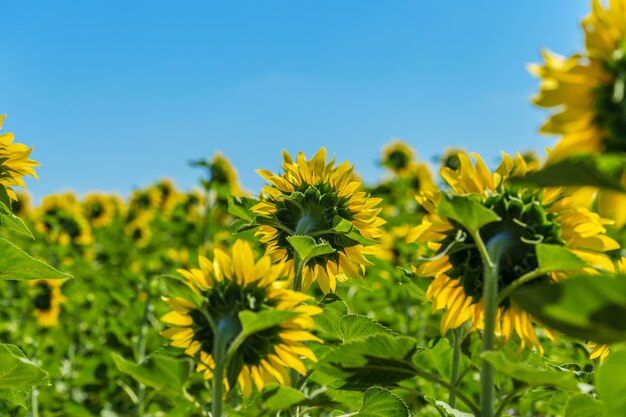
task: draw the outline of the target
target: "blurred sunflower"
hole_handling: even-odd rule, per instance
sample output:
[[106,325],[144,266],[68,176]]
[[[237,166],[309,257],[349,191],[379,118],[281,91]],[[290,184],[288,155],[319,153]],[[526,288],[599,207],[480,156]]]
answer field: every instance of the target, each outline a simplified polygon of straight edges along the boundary
[[132,240],[137,248],[144,248],[149,244],[152,237],[151,222],[154,216],[149,212],[142,212],[125,226],[125,232]]
[[382,165],[397,175],[402,176],[407,173],[416,156],[413,148],[405,142],[401,140],[394,140],[383,148],[382,158],[381,161]]
[[626,102],[625,98],[626,76],[626,0],[611,0],[605,8],[600,0],[593,0],[591,14],[582,21],[586,47],[584,53],[563,57],[544,50],[543,55],[545,61],[543,65],[534,64],[529,66],[530,72],[541,79],[540,91],[533,101],[537,106],[558,109],[541,127],[541,133],[560,135],[562,138],[555,148],[550,159],[557,159],[577,152],[626,152]]
[[238,314],[244,311],[256,312],[277,311],[290,312],[281,323],[254,333],[241,342],[229,363],[227,375],[232,375],[238,382],[244,396],[249,398],[254,384],[259,392],[269,383],[290,384],[290,378],[286,368],[292,368],[303,376],[307,372],[301,357],[316,361],[316,356],[303,342],[320,340],[309,332],[315,326],[311,316],[321,313],[320,307],[300,304],[313,297],[284,288],[284,281],[276,281],[285,275],[285,264],[272,264],[270,256],[262,256],[257,262],[249,242],[237,240],[230,254],[215,248],[213,262],[202,256],[198,257],[200,269],[178,270],[192,290],[201,296],[201,304],[182,298],[163,298],[173,310],[160,319],[171,326],[161,334],[171,340],[171,345],[185,349],[185,353],[195,358],[198,364],[196,370],[203,371],[205,379],[212,378],[214,366],[215,330],[219,328],[220,336],[227,339],[228,349],[243,329]]
[[116,208],[112,199],[107,195],[94,193],[87,196],[82,203],[83,214],[90,223],[93,228],[99,228],[107,226],[112,222],[116,212]]
[[[15,192],[10,187],[19,186],[27,188],[22,177],[29,175],[38,178],[36,173],[33,167],[41,165],[39,163],[28,158],[33,149],[23,144],[13,143],[14,137],[13,133],[0,133],[0,187],[5,188],[8,195],[13,201],[17,199]],[[0,130],[1,132],[3,122],[6,117],[6,115],[0,115]]]
[[136,190],[132,193],[129,204],[128,211],[129,209],[128,215],[130,221],[144,212],[159,208],[161,200],[161,192],[155,187],[148,187],[150,188]]
[[231,195],[236,196],[242,196],[245,194],[241,188],[238,179],[238,175],[236,170],[227,158],[219,152],[216,152],[213,157],[209,162],[210,184],[220,187],[224,187],[228,189]]
[[175,185],[173,181],[169,179],[165,178],[157,182],[154,186],[158,192],[159,198],[159,208],[164,211],[168,212],[172,209],[176,202],[178,193]]
[[30,213],[31,207],[30,203],[31,199],[29,194],[25,192],[17,192],[16,195],[17,199],[13,201],[11,205],[11,209],[14,215],[20,217],[26,217]]
[[36,230],[44,234],[49,241],[67,245],[71,244],[80,246],[92,244],[93,240],[92,232],[88,221],[83,216],[81,207],[77,200],[75,195],[71,193],[65,193],[56,195],[49,195],[44,198],[40,207],[34,211],[32,216]]
[[447,168],[455,170],[459,169],[460,163],[458,155],[460,153],[466,153],[462,149],[456,148],[448,148],[439,158],[439,163],[442,168]]
[[[515,245],[500,262],[498,288],[503,289],[522,276],[537,269],[538,265],[535,249],[537,242],[564,246],[580,258],[600,268],[613,270],[613,263],[603,252],[619,248],[618,243],[605,235],[607,222],[582,204],[582,196],[567,193],[561,189],[532,189],[516,188],[508,184],[508,178],[513,175],[524,175],[528,169],[525,161],[519,154],[514,160],[504,153],[502,163],[492,174],[480,157],[475,154],[476,164],[465,153],[458,153],[459,169],[443,168],[441,173],[452,194],[469,195],[498,215],[502,220],[485,225],[480,232],[485,242],[503,233],[517,237]],[[426,243],[434,251],[433,256],[416,267],[416,273],[421,276],[434,278],[427,292],[427,299],[432,300],[434,310],[446,309],[441,324],[442,334],[471,320],[474,330],[483,327],[483,269],[481,256],[473,240],[458,223],[436,214],[442,194],[437,192],[423,192],[416,198],[428,212],[422,223],[411,232],[408,240]],[[507,341],[515,332],[521,340],[522,347],[533,346],[542,351],[529,314],[517,307],[508,297],[497,308],[496,331]],[[556,273],[537,278],[539,280],[561,279],[566,276],[562,273]]]
[[34,312],[38,325],[42,327],[53,327],[58,325],[58,319],[60,312],[60,306],[66,299],[61,292],[61,287],[64,281],[62,280],[31,280],[28,284],[35,288],[36,293],[33,302],[35,308]]
[[261,202],[251,209],[259,215],[257,219],[260,226],[257,232],[273,260],[285,260],[293,272],[295,251],[286,238],[295,235],[312,236],[316,241],[329,243],[336,252],[311,258],[304,266],[302,276],[302,289],[307,290],[316,279],[323,293],[335,292],[337,280],[344,281],[348,278],[363,275],[365,266],[371,264],[363,255],[374,252],[369,246],[384,234],[380,227],[386,222],[378,216],[382,208],[375,208],[383,200],[372,197],[359,189],[363,186],[354,177],[353,168],[348,161],[336,166],[334,157],[328,164],[325,148],[321,148],[311,160],[307,160],[303,152],[299,153],[296,162],[287,151],[283,151],[283,173],[278,175],[266,170],[256,171],[271,184],[263,187]]

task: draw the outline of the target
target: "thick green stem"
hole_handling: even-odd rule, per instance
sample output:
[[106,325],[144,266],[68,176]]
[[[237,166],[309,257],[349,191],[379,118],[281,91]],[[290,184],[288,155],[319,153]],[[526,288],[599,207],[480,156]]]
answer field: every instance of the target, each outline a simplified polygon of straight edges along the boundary
[[31,393],[31,413],[32,417],[39,417],[38,406],[38,392],[37,388],[33,387]]
[[[500,259],[512,240],[508,235],[504,234],[496,236],[489,241],[486,246],[477,232],[473,237],[480,251],[483,262],[484,279],[483,284],[484,324],[482,352],[493,351],[495,346],[495,329],[497,309],[498,284],[499,268]],[[495,393],[493,379],[494,381],[494,369],[484,358],[481,363],[481,417],[494,417],[494,403]]]
[[[459,382],[459,374],[462,338],[462,334],[463,330],[461,326],[451,332],[452,345],[453,353],[450,376],[450,383],[453,388],[458,388]],[[448,402],[450,406],[454,408],[456,403],[456,389],[450,389],[449,392]]]
[[215,366],[213,370],[212,389],[213,393],[212,400],[212,417],[223,417],[224,378],[224,374],[226,365],[226,344],[223,336],[216,334],[214,345],[213,358],[214,358]]
[[300,292],[302,289],[302,278],[304,266],[304,262],[301,261],[297,253],[294,256],[294,269],[295,267],[294,275],[294,279],[292,289],[295,291]]

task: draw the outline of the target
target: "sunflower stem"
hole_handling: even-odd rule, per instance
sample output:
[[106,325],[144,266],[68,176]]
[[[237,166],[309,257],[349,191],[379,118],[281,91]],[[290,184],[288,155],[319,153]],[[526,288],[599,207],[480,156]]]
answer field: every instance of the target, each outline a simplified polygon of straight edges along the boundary
[[448,404],[453,408],[455,408],[456,400],[456,387],[458,389],[461,348],[462,336],[463,329],[460,327],[453,330],[451,334],[453,353],[451,368],[450,379],[451,388],[449,391]]
[[304,266],[304,262],[301,261],[297,253],[294,253],[294,266],[295,266],[293,286],[292,289],[297,292],[300,292],[302,289],[302,277]]
[[226,365],[226,340],[220,333],[216,333],[215,336],[213,356],[215,364],[213,371],[212,388],[212,417],[222,417],[223,415],[224,379],[224,373]]
[[[495,347],[495,331],[496,323],[499,267],[501,257],[509,246],[510,243],[514,241],[508,234],[500,234],[491,239],[486,245],[486,247],[478,231],[472,235],[482,255],[484,276],[483,289],[484,315],[484,326],[482,352],[493,351]],[[481,363],[481,375],[480,379],[481,383],[481,417],[494,417],[494,403],[495,393],[493,379],[494,381],[494,369],[484,358]]]
[[[149,316],[151,308],[151,298],[150,291],[148,291],[143,314],[139,335],[136,346],[136,350],[137,362],[140,363],[145,360],[146,342],[149,320]],[[138,416],[140,417],[144,415],[145,401],[145,385],[139,382],[138,391]]]

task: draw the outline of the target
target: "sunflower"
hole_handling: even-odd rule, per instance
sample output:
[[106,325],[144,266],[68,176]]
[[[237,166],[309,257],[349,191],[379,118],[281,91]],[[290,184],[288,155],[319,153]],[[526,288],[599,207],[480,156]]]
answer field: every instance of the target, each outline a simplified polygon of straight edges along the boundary
[[414,149],[404,141],[396,139],[384,147],[381,163],[385,167],[397,175],[402,176],[408,172],[410,166],[416,157]]
[[75,195],[71,193],[66,193],[62,194],[45,196],[41,205],[33,214],[33,219],[36,230],[46,235],[47,239],[52,242],[57,242],[63,245],[71,245],[83,246],[93,243],[93,238],[90,225],[83,215],[81,207],[77,200]]
[[36,294],[33,301],[35,309],[34,312],[38,325],[42,327],[53,327],[58,325],[58,319],[60,311],[60,306],[66,299],[62,294],[60,288],[64,281],[62,280],[33,280],[28,283],[35,288]]
[[83,214],[90,223],[93,228],[99,228],[107,226],[112,222],[117,210],[112,198],[106,195],[93,193],[87,196],[82,203]]
[[209,183],[218,187],[226,188],[232,196],[242,196],[246,193],[242,189],[238,181],[238,175],[236,170],[227,158],[219,152],[216,152],[208,164],[209,165],[210,179]]
[[151,222],[154,216],[149,212],[142,212],[138,215],[127,224],[125,228],[125,232],[132,240],[137,248],[144,248],[149,244],[152,237]]
[[[537,269],[538,265],[534,244],[543,243],[564,246],[580,258],[599,268],[613,270],[613,264],[604,252],[619,248],[618,243],[605,235],[607,221],[584,206],[583,201],[587,194],[566,193],[564,189],[532,189],[516,188],[507,183],[511,175],[524,175],[529,169],[520,154],[514,159],[503,153],[503,161],[495,172],[491,173],[477,154],[475,166],[467,154],[458,153],[459,169],[443,168],[441,173],[452,194],[467,195],[495,212],[502,220],[485,225],[481,230],[482,239],[486,242],[503,232],[516,237],[516,244],[499,263],[498,288],[503,289],[520,277]],[[483,327],[484,304],[482,300],[483,268],[480,254],[473,240],[458,223],[437,214],[438,204],[443,197],[439,192],[423,192],[416,198],[427,211],[422,223],[411,232],[408,240],[427,243],[434,254],[414,269],[419,276],[434,278],[427,292],[427,299],[433,300],[433,310],[445,309],[441,324],[442,334],[471,320],[474,330]],[[522,310],[509,298],[505,298],[497,308],[496,330],[506,341],[515,333],[520,337],[522,346],[533,346],[542,351],[529,314]],[[554,273],[536,279],[541,280],[563,279],[564,273]]]
[[228,374],[237,380],[244,396],[249,398],[254,384],[259,392],[266,385],[271,383],[290,384],[290,378],[286,368],[292,368],[303,376],[307,372],[301,357],[316,361],[316,356],[303,342],[320,340],[309,332],[314,324],[311,316],[321,313],[320,307],[300,304],[313,297],[284,288],[284,281],[278,281],[286,272],[285,264],[272,264],[269,256],[265,255],[255,262],[253,250],[249,243],[239,240],[234,243],[231,254],[215,248],[213,262],[200,255],[199,260],[200,269],[178,270],[187,284],[202,299],[199,303],[179,297],[164,298],[172,310],[160,319],[171,326],[161,334],[171,340],[171,345],[185,349],[185,353],[195,358],[198,364],[196,370],[204,373],[205,380],[213,377],[215,328],[220,329],[220,336],[227,339],[228,348],[243,329],[238,314],[245,311],[257,313],[269,311],[289,312],[281,322],[247,337],[238,347],[228,366]]
[[348,161],[336,166],[334,157],[328,164],[326,150],[322,147],[311,160],[307,160],[303,152],[299,153],[296,162],[287,151],[283,151],[283,173],[278,175],[265,170],[256,171],[271,184],[263,188],[261,202],[252,208],[260,225],[257,232],[273,260],[284,260],[294,270],[295,251],[286,238],[295,235],[304,235],[312,237],[320,243],[328,243],[336,252],[311,258],[302,269],[302,289],[307,290],[316,279],[323,293],[335,292],[337,280],[344,281],[348,278],[363,275],[365,266],[371,264],[363,255],[374,252],[367,245],[373,244],[384,233],[379,227],[386,222],[377,216],[382,209],[375,207],[383,200],[371,197],[360,189],[362,184],[354,178],[353,168]]
[[[17,196],[11,187],[16,186],[26,187],[22,177],[29,175],[38,178],[34,169],[35,166],[39,166],[39,163],[28,158],[33,149],[23,144],[13,143],[14,137],[13,133],[0,133],[0,187],[5,188],[8,195],[12,200],[16,200]],[[2,129],[2,125],[6,115],[0,115],[0,130]]]
[[178,192],[174,183],[172,180],[165,178],[157,182],[154,186],[158,192],[159,198],[159,208],[165,212],[169,212],[173,207],[177,200],[176,195],[177,197]]
[[461,148],[448,148],[439,158],[439,162],[441,167],[456,170],[459,168],[460,162],[458,156],[459,152],[464,152]]
[[555,148],[551,159],[559,158],[580,152],[626,152],[626,102],[625,98],[626,70],[626,0],[611,0],[606,9],[600,0],[593,0],[591,14],[582,21],[586,47],[583,53],[565,57],[544,51],[544,65],[529,65],[530,72],[541,79],[540,91],[533,101],[538,106],[548,108],[557,108],[557,113],[553,114],[541,127],[541,133],[561,135],[562,139]]
[[25,192],[17,192],[16,195],[17,199],[13,201],[11,205],[11,209],[14,215],[18,217],[26,217],[30,213],[31,207],[30,203],[31,199],[29,194]]

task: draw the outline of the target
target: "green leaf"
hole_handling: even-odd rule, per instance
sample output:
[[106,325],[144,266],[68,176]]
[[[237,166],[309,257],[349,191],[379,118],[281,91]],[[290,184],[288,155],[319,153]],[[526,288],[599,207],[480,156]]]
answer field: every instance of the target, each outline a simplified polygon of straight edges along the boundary
[[540,385],[553,387],[574,392],[578,391],[578,384],[572,373],[558,371],[550,368],[546,365],[539,362],[539,358],[531,363],[527,360],[521,361],[516,361],[509,357],[503,351],[487,351],[482,354],[482,358],[488,362],[499,372],[515,380],[523,382],[533,386]]
[[0,226],[12,231],[16,232],[30,238],[34,240],[34,237],[30,231],[21,219],[13,214],[10,208],[0,201]]
[[191,366],[191,362],[186,359],[177,359],[155,353],[149,356],[139,364],[125,359],[117,353],[112,352],[111,355],[118,370],[130,376],[137,381],[147,386],[158,389],[162,389],[177,393],[181,392],[183,386],[189,375]]
[[263,405],[269,413],[288,409],[304,401],[308,399],[303,393],[293,388],[281,385],[271,385],[262,392]]
[[259,200],[247,197],[242,197],[228,196],[228,212],[232,215],[241,219],[247,222],[252,222],[256,216],[256,215],[251,209],[253,206],[259,203]]
[[189,287],[183,279],[177,276],[169,275],[165,275],[160,276],[164,283],[166,287],[166,291],[169,296],[184,299],[194,303],[197,306],[202,306],[203,299],[201,295]]
[[528,174],[524,177],[516,177],[511,179],[512,183],[542,187],[554,187],[569,186],[573,187],[590,186],[625,192],[620,180],[626,167],[626,160],[622,156],[605,154],[595,155],[587,155],[578,155],[570,157],[549,165],[538,171]]
[[452,407],[448,404],[446,402],[440,401],[428,396],[424,396],[424,400],[433,406],[440,412],[442,416],[451,417],[474,417],[474,415],[472,414],[460,411]]
[[305,262],[318,256],[334,253],[335,250],[329,243],[322,241],[318,243],[311,236],[295,235],[287,237],[287,240],[291,246],[295,249],[302,262]]
[[487,224],[501,220],[499,216],[491,210],[485,207],[478,201],[470,196],[459,196],[442,194],[439,204],[438,210],[438,214],[453,220],[460,224],[471,234],[478,232],[478,230]]
[[431,348],[420,349],[413,358],[413,362],[419,367],[426,369],[432,368],[436,369],[439,375],[444,378],[449,379],[451,367],[451,360],[453,352],[450,342],[447,338],[440,338],[435,345]]
[[9,402],[22,407],[26,409],[28,408],[26,400],[31,392],[31,389],[2,388],[0,391],[0,399],[5,400]]
[[609,344],[626,341],[626,321],[622,318],[626,317],[626,276],[602,275],[580,275],[567,278],[557,283],[537,283],[521,287],[512,293],[512,297],[518,305],[544,324],[567,335],[586,340]]
[[415,351],[415,340],[408,337],[396,337],[386,334],[377,334],[367,338],[363,338],[348,342],[329,351],[316,365],[316,369],[326,374],[337,378],[335,385],[340,389],[355,390],[361,390],[377,385],[391,387],[395,386],[399,381],[416,376],[410,359]]
[[55,279],[65,279],[72,278],[70,274],[63,273],[48,265],[43,262],[33,258],[25,252],[4,238],[0,238],[0,279],[9,280]]
[[10,396],[6,390],[17,389],[30,391],[30,388],[35,385],[48,385],[48,379],[47,373],[30,361],[18,347],[7,344],[0,344],[0,389],[5,390],[4,393]]
[[339,323],[342,317],[348,314],[348,305],[335,294],[327,294],[318,304],[318,306],[324,309],[323,313],[318,315],[314,316],[315,328],[322,337],[328,340],[342,340],[342,334]]
[[596,380],[596,388],[601,399],[606,403],[607,409],[607,415],[612,416],[622,415],[626,409],[626,351],[622,350],[611,353],[598,369]]
[[297,316],[301,313],[291,311],[281,310],[267,310],[265,311],[261,311],[257,313],[250,311],[242,311],[239,313],[239,317],[242,327],[242,335],[246,337],[255,333],[277,326],[284,321]]
[[411,297],[417,300],[424,300],[425,294],[426,294],[425,290],[415,283],[413,280],[416,276],[413,272],[401,267],[396,267],[400,272],[398,280],[399,282],[399,286],[405,290]]
[[606,417],[605,408],[605,404],[588,395],[583,394],[579,394],[570,398],[567,405],[565,413],[565,417]]
[[387,389],[380,387],[372,387],[365,392],[363,398],[362,406],[356,414],[349,414],[350,416],[361,417],[410,417],[410,412],[405,402],[400,398]]
[[375,240],[367,238],[361,234],[359,230],[349,221],[339,216],[335,216],[333,223],[333,230],[343,235],[349,239],[359,243],[364,246],[368,246],[373,245],[379,243]]
[[538,260],[540,271],[545,272],[564,271],[579,270],[589,265],[584,261],[566,248],[562,246],[550,244],[536,244],[536,253]]
[[349,314],[342,317],[340,321],[340,328],[343,340],[345,342],[371,336],[377,334],[381,334],[396,335],[393,331],[368,317],[357,314]]

